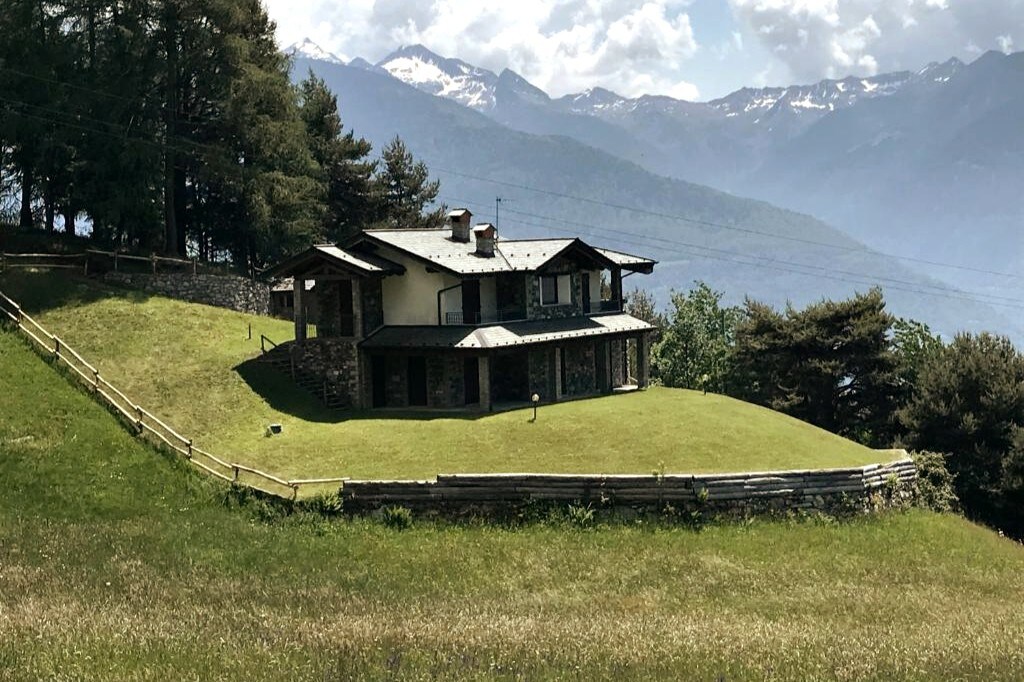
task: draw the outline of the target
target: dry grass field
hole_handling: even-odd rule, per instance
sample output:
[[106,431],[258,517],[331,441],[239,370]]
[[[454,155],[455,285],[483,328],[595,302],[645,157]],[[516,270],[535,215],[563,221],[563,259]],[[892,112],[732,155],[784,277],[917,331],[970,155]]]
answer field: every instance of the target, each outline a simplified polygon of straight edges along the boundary
[[958,517],[911,511],[839,523],[813,519],[716,525],[697,531],[649,521],[581,529],[555,519],[522,525],[452,524],[419,520],[402,532],[373,520],[327,520],[307,514],[282,516],[260,503],[236,504],[224,488],[132,439],[113,418],[8,332],[0,335],[0,680],[203,680],[492,679],[907,680],[1024,679],[1024,548]]

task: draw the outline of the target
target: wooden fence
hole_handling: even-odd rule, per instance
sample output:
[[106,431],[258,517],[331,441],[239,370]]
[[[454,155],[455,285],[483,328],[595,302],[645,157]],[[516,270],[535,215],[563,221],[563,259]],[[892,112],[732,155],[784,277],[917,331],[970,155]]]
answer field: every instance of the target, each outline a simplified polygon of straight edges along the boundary
[[343,483],[346,479],[342,477],[334,478],[287,480],[245,465],[228,462],[196,446],[193,441],[175,430],[164,421],[134,402],[130,398],[101,375],[99,370],[87,361],[62,339],[51,333],[21,309],[19,305],[0,291],[0,320],[8,319],[42,351],[70,370],[100,402],[110,407],[128,423],[138,435],[165,446],[186,458],[192,464],[213,476],[228,482],[233,482],[268,494],[295,499],[303,487]]
[[196,274],[200,269],[220,271],[224,268],[206,264],[200,265],[196,259],[184,259],[159,256],[155,254],[147,256],[134,255],[117,251],[105,251],[94,249],[88,249],[81,253],[64,254],[30,253],[0,253],[0,273],[7,269],[26,268],[53,269],[78,269],[87,274],[98,266],[97,260],[107,264],[116,272],[126,263],[146,264],[145,269],[156,275],[162,266],[172,266],[175,272],[187,271]]
[[686,474],[648,475],[468,474],[440,475],[434,481],[383,481],[347,480],[341,492],[345,509],[351,511],[366,511],[389,505],[400,505],[415,509],[454,509],[478,506],[513,505],[536,501],[563,503],[590,503],[608,506],[637,506],[654,507],[668,504],[688,508],[704,505],[719,510],[756,503],[779,502],[782,509],[821,508],[831,499],[843,496],[866,496],[892,483],[910,483],[917,479],[915,463],[904,453],[904,457],[886,464],[831,469],[695,475]]

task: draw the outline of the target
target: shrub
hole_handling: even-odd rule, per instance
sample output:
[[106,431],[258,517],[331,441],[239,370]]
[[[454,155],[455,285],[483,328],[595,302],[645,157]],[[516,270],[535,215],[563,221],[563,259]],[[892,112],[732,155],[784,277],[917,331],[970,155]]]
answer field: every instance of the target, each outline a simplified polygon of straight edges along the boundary
[[954,490],[954,479],[946,464],[946,456],[940,453],[925,451],[911,453],[918,470],[918,478],[916,484],[916,499],[918,506],[938,512],[950,512],[959,510],[959,500]]
[[413,515],[411,509],[398,505],[382,508],[382,520],[386,526],[399,530],[403,530],[412,526],[413,520]]
[[343,511],[341,497],[336,493],[321,493],[301,502],[301,510],[314,514],[326,517],[331,517],[340,515]]
[[595,518],[594,511],[589,505],[574,504],[570,504],[567,510],[566,519],[573,525],[583,528],[592,526]]

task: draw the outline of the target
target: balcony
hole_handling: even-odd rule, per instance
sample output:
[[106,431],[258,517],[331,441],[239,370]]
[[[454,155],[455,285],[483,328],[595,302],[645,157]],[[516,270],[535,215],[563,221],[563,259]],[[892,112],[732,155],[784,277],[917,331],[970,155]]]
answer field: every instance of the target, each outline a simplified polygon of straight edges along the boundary
[[463,311],[451,311],[444,313],[444,325],[462,325],[473,326],[523,320],[527,319],[526,312],[523,308],[507,308],[494,313],[467,312]]
[[615,312],[622,312],[622,302],[618,299],[608,299],[610,300],[592,301],[590,307],[589,314],[595,314]]

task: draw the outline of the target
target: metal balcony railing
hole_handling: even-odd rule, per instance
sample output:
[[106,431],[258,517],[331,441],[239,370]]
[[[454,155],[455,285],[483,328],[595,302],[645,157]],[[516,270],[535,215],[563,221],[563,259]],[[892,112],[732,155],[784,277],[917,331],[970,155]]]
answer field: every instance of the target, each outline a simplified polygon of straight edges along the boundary
[[490,313],[486,314],[478,312],[451,311],[444,313],[444,325],[470,325],[493,324],[502,322],[524,320],[526,319],[526,313],[524,309],[520,308],[508,308],[500,310],[496,313]]
[[594,302],[591,302],[589,313],[591,314],[611,312],[621,312],[622,308],[622,304],[620,300],[616,299],[611,299]]

